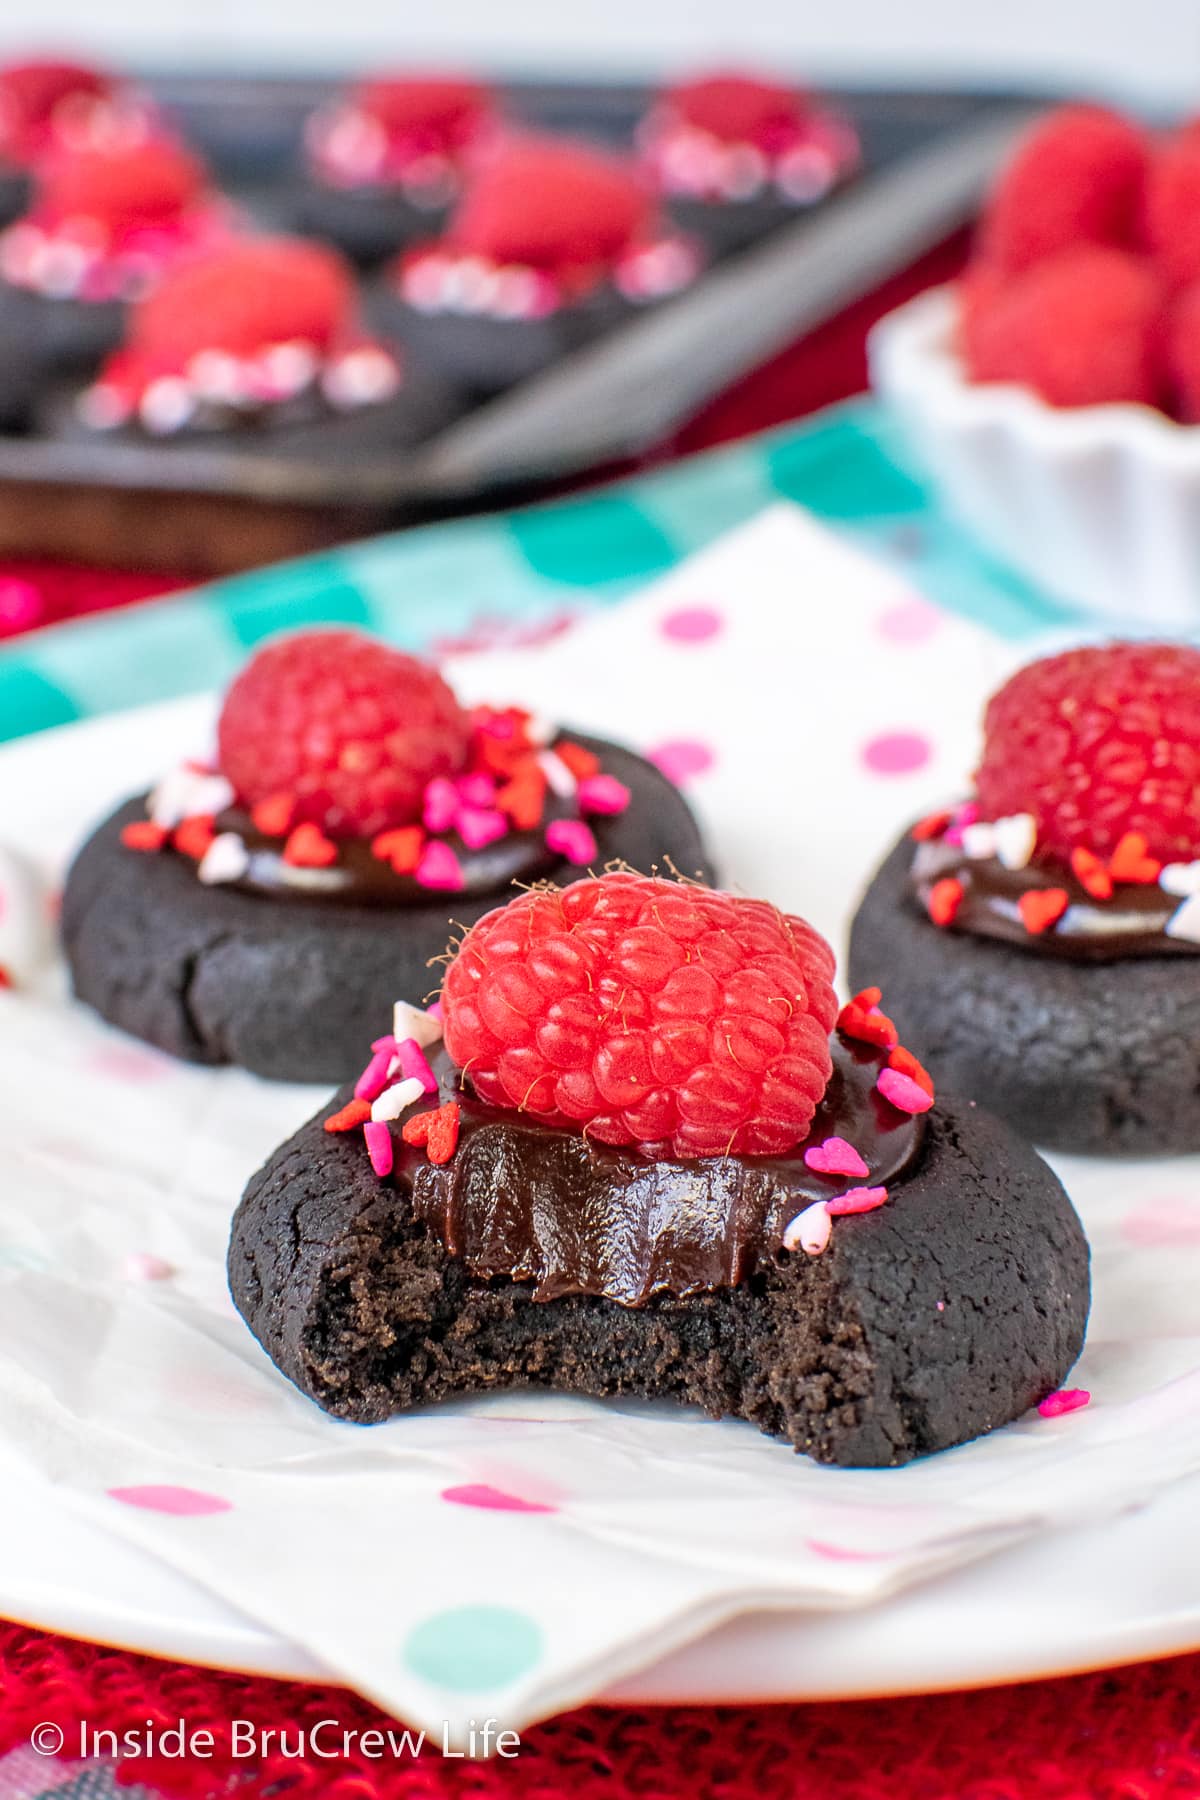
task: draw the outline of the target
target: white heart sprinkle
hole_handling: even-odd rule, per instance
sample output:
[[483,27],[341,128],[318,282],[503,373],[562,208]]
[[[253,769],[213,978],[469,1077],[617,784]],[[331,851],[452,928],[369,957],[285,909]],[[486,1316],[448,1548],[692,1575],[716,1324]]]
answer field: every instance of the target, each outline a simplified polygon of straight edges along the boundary
[[996,836],[994,827],[990,822],[982,821],[964,827],[962,833],[962,844],[967,857],[972,860],[979,860],[991,858],[996,854]]
[[996,820],[993,825],[997,858],[1006,869],[1017,870],[1022,869],[1028,865],[1036,846],[1036,822],[1032,814],[1021,813]]
[[200,881],[208,886],[241,879],[249,867],[249,855],[244,841],[238,833],[224,832],[215,837],[198,865],[197,874]]
[[832,1222],[825,1201],[816,1201],[789,1222],[784,1231],[782,1241],[783,1248],[791,1252],[801,1247],[809,1256],[819,1255],[827,1246],[831,1235]]
[[220,774],[207,774],[181,766],[164,777],[154,789],[149,802],[149,814],[153,822],[168,830],[173,828],[185,818],[196,816],[215,816],[233,804],[235,793],[230,783]]
[[1186,863],[1168,863],[1162,869],[1159,876],[1159,885],[1168,893],[1182,897],[1200,893],[1200,859]]
[[441,1022],[431,1014],[402,1000],[396,1002],[394,1007],[393,1034],[398,1043],[411,1038],[423,1049],[441,1039],[443,1031]]
[[1186,898],[1164,927],[1167,936],[1189,942],[1200,943],[1200,892]]
[[425,1091],[423,1082],[411,1076],[388,1088],[372,1102],[371,1117],[373,1122],[389,1122],[398,1118],[403,1111],[423,1097]]

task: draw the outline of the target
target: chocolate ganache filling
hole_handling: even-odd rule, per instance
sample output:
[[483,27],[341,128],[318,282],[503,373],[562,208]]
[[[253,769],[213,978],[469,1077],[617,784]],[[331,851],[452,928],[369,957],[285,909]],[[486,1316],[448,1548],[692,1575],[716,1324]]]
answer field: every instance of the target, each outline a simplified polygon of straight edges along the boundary
[[[245,812],[232,808],[216,819],[216,831],[237,833],[245,845],[248,860],[244,872],[226,885],[278,899],[331,899],[364,906],[392,907],[427,906],[437,893],[410,874],[398,873],[387,860],[375,855],[367,839],[337,840],[337,860],[325,866],[300,865],[284,859],[286,838],[260,832]],[[442,840],[454,851],[463,882],[452,892],[469,897],[507,892],[514,882],[532,882],[560,867],[562,859],[546,846],[544,824],[570,816],[570,807],[548,795],[542,827],[535,831],[509,831],[505,836],[481,848],[469,848],[456,832],[447,832]],[[595,833],[600,855],[604,857],[601,820]]]
[[[475,1277],[534,1282],[539,1302],[571,1294],[602,1296],[630,1308],[643,1305],[656,1293],[689,1294],[739,1285],[780,1252],[785,1228],[805,1207],[864,1183],[880,1185],[902,1176],[917,1161],[924,1138],[924,1117],[899,1111],[874,1086],[889,1053],[836,1031],[831,1038],[833,1073],[806,1139],[785,1156],[650,1160],[634,1152],[589,1142],[583,1134],[482,1103],[441,1045],[429,1061],[440,1086],[436,1104],[457,1101],[462,1119],[457,1148],[447,1164],[435,1165],[400,1135],[406,1118],[436,1103],[430,1095],[393,1124],[394,1179],[410,1200],[414,1212]],[[856,1147],[870,1173],[857,1179],[817,1172],[805,1163],[805,1150],[837,1135]]]
[[[1134,882],[1112,879],[1108,898],[1089,890],[1069,866],[1034,855],[1023,867],[1008,866],[995,855],[972,856],[963,843],[942,835],[916,843],[910,878],[911,895],[922,911],[947,929],[1001,941],[1031,953],[1071,960],[1101,962],[1140,956],[1195,955],[1200,948],[1196,935],[1200,921],[1182,918],[1191,905],[1186,889],[1163,886],[1164,869],[1159,879]],[[1032,928],[1022,910],[1022,900],[1036,893],[1055,897],[1059,913],[1049,924]],[[950,880],[961,887],[949,917],[937,918],[934,887]],[[1200,893],[1200,868],[1195,890]]]

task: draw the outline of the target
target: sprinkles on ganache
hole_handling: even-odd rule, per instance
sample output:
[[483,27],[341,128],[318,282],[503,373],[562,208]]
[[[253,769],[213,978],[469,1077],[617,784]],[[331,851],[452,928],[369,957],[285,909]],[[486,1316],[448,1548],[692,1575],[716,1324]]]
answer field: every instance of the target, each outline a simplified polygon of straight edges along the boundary
[[[593,823],[621,815],[631,803],[630,789],[602,767],[596,754],[520,707],[461,709],[433,669],[351,633],[325,632],[282,641],[253,660],[230,692],[237,709],[236,732],[222,714],[222,746],[238,750],[228,771],[190,763],[171,771],[148,797],[148,817],[125,826],[121,842],[133,852],[176,851],[194,861],[205,885],[252,883],[252,861],[265,847],[289,870],[315,873],[305,893],[341,892],[319,885],[319,871],[338,870],[348,857],[369,858],[400,879],[432,894],[463,892],[473,858],[513,836],[540,836],[545,852],[578,869],[595,865],[601,856]],[[296,736],[296,743],[280,744],[247,721],[246,682],[263,684],[258,665],[273,657],[279,672],[265,690],[265,703]],[[243,791],[242,765],[260,770],[265,760],[273,771],[290,770],[293,785],[284,789],[258,774],[260,791]],[[321,686],[304,637],[323,637],[319,654],[331,661],[334,693]],[[334,705],[341,658],[347,704]],[[307,743],[319,744],[322,761],[306,764]],[[356,738],[343,722],[350,713],[364,721]],[[242,754],[248,730],[257,755]]]
[[[395,1004],[393,1031],[373,1041],[370,1057],[355,1086],[353,1098],[324,1120],[324,1130],[333,1135],[361,1130],[373,1172],[383,1181],[395,1172],[398,1149],[390,1127],[398,1124],[401,1144],[424,1151],[429,1162],[441,1166],[452,1160],[460,1140],[461,1110],[457,1100],[438,1102],[439,1083],[426,1053],[442,1038],[442,1003],[423,1010],[401,1000]],[[780,1248],[814,1257],[825,1252],[831,1240],[833,1219],[875,1211],[890,1200],[887,1185],[869,1182],[870,1168],[855,1144],[833,1134],[805,1148],[803,1161],[810,1170],[833,1179],[846,1178],[847,1187],[807,1206],[784,1226]],[[917,1058],[897,1042],[890,1042],[895,1028],[879,1008],[879,989],[868,989],[855,996],[841,1011],[837,1027],[844,1036],[887,1050],[887,1061],[875,1082],[880,1097],[899,1113],[914,1115],[926,1113],[934,1104],[934,1084]]]

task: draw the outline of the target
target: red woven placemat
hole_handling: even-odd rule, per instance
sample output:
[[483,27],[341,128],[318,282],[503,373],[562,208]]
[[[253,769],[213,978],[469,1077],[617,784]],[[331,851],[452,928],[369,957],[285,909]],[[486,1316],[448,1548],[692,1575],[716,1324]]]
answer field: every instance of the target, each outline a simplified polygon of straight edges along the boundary
[[449,1796],[598,1799],[624,1795],[686,1800],[1039,1800],[1195,1800],[1200,1794],[1200,1655],[1148,1663],[1118,1671],[956,1695],[880,1701],[756,1707],[585,1708],[527,1731],[515,1759],[482,1763],[444,1760],[435,1744],[396,1760],[294,1758],[273,1745],[260,1763],[228,1754],[231,1719],[250,1721],[258,1732],[283,1729],[291,1747],[320,1720],[336,1720],[338,1733],[393,1725],[366,1703],[340,1689],[255,1679],[203,1671],[0,1624],[0,1754],[25,1744],[35,1724],[54,1721],[66,1732],[65,1754],[78,1751],[80,1719],[94,1729],[143,1732],[185,1722],[190,1730],[212,1730],[216,1748],[213,1757],[125,1762],[117,1781],[142,1782],[174,1800],[265,1800],[323,1796],[325,1800],[438,1800]]

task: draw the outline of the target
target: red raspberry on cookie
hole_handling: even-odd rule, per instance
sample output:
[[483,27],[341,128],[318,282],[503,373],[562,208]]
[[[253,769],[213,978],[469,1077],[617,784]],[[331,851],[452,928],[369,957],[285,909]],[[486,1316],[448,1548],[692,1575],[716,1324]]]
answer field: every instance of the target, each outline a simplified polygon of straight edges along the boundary
[[271,643],[254,657],[228,690],[219,725],[219,766],[247,808],[285,794],[292,797],[291,823],[311,823],[334,837],[371,836],[418,819],[425,789],[431,779],[457,771],[468,757],[471,721],[435,668],[351,630],[323,630],[299,633]]
[[647,1156],[697,1157],[784,1153],[803,1139],[831,1076],[829,1037],[837,1016],[831,949],[808,924],[765,903],[655,878],[615,872],[558,889],[536,889],[482,919],[469,931],[447,973],[442,996],[446,1048],[482,1099],[612,1145],[630,1146]]

